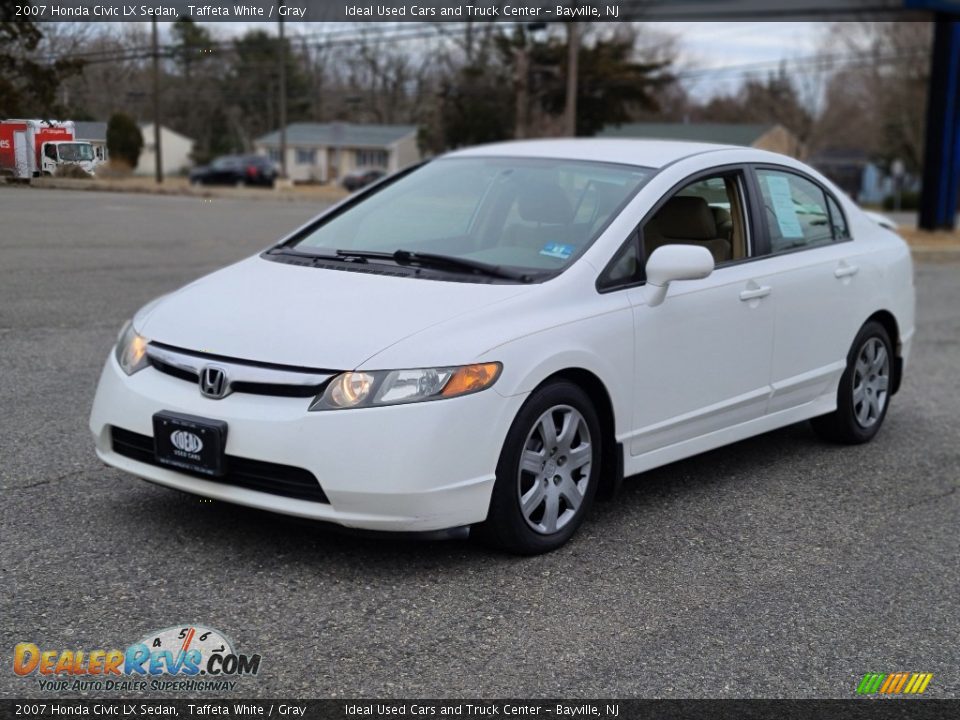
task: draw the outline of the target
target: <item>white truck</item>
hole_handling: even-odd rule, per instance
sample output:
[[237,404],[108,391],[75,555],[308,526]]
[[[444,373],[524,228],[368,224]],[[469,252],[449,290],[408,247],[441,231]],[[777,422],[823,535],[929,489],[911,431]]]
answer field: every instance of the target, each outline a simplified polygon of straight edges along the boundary
[[95,173],[97,162],[92,143],[75,140],[74,122],[20,119],[0,120],[0,175],[20,179],[56,174],[58,169],[67,165],[75,165],[91,176]]

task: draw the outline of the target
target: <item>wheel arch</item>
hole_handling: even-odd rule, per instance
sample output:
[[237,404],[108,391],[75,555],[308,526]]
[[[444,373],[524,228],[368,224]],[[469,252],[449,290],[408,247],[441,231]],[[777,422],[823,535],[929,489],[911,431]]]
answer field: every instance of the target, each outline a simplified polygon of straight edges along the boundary
[[895,317],[889,310],[879,310],[871,315],[864,323],[864,324],[874,321],[882,325],[887,332],[894,347],[893,377],[890,395],[896,394],[899,389],[903,372],[903,363],[901,343],[899,326]]
[[596,498],[607,500],[614,498],[623,482],[623,447],[616,439],[616,418],[612,399],[603,381],[591,371],[577,367],[569,367],[553,373],[539,383],[538,388],[556,381],[565,380],[578,386],[588,395],[598,416],[601,428],[601,471]]

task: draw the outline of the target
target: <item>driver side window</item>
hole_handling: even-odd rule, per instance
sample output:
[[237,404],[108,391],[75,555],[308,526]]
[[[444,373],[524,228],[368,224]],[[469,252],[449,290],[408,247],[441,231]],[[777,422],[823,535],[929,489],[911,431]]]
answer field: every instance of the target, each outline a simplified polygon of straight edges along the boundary
[[643,232],[644,255],[647,259],[659,247],[670,244],[685,244],[702,246],[710,251],[717,265],[746,258],[748,254],[748,236],[746,228],[741,177],[739,171],[699,179],[682,188],[667,200],[644,225]]
[[606,291],[644,281],[643,267],[645,262],[658,247],[670,244],[687,244],[703,246],[710,251],[717,266],[747,258],[750,254],[750,241],[747,227],[743,175],[739,170],[700,178],[687,184],[670,196],[644,223],[640,231],[632,234],[630,240],[622,246],[599,281],[598,287]]

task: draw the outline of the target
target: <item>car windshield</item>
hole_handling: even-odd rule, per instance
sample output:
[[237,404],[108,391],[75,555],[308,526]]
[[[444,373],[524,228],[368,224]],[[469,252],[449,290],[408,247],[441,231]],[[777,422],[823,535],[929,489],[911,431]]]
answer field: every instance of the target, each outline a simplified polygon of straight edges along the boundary
[[608,163],[520,158],[447,158],[430,162],[307,232],[294,244],[298,252],[324,254],[336,250],[392,253],[398,250],[435,254],[509,268],[559,271],[590,245],[617,212],[653,174],[653,169]]
[[81,161],[88,161],[93,160],[94,156],[92,146],[87,143],[66,143],[58,145],[58,152],[61,160],[74,162]]

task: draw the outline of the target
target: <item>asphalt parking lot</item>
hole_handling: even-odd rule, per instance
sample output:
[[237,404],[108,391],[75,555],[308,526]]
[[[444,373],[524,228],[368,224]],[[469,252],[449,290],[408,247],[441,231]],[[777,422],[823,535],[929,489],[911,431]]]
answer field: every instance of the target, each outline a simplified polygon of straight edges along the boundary
[[148,300],[261,248],[318,211],[310,202],[253,201],[0,188],[0,558],[0,696],[51,696],[9,669],[14,644],[27,641],[52,649],[125,647],[151,630],[195,622],[222,630],[245,652],[263,654],[261,672],[234,694],[252,697],[850,697],[864,672],[933,672],[927,696],[960,698],[960,492],[960,263],[918,264],[919,326],[912,365],[878,439],[855,449],[824,445],[800,424],[632,478],[617,501],[600,505],[571,544],[548,556],[525,559],[500,556],[468,542],[384,541],[349,537],[256,511],[210,503],[142,482],[98,463],[86,423],[97,379],[120,325]]

